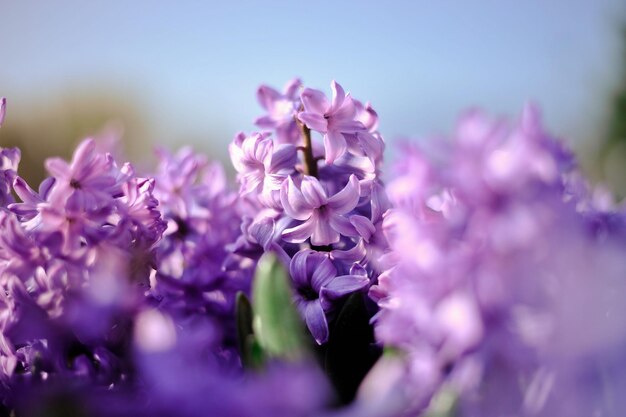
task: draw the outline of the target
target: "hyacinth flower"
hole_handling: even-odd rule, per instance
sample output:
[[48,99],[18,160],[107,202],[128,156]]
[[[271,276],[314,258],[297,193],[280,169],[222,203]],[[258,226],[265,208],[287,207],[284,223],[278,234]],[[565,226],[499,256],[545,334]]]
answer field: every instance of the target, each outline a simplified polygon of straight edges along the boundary
[[[442,158],[415,147],[406,152],[387,191],[394,206],[384,217],[383,228],[392,250],[386,257],[387,268],[370,292],[381,308],[375,320],[377,340],[404,351],[406,367],[395,382],[401,393],[404,386],[419,387],[419,397],[406,390],[406,402],[417,414],[432,401],[434,407],[446,395],[455,398],[455,415],[462,416],[583,416],[603,413],[623,407],[622,399],[606,400],[606,390],[622,390],[626,379],[623,361],[616,353],[624,349],[624,311],[617,301],[624,293],[623,272],[626,266],[618,254],[624,251],[623,222],[611,222],[599,240],[588,219],[598,217],[584,209],[591,192],[570,193],[575,164],[559,143],[542,130],[537,111],[528,107],[517,124],[494,120],[478,112],[468,112],[461,121],[451,143],[442,145],[446,152]],[[624,218],[624,211],[612,211],[612,217]],[[581,337],[579,328],[593,329]],[[603,386],[596,383],[605,377]],[[602,369],[613,368],[608,374]]]
[[299,189],[290,176],[284,183],[281,189],[281,202],[287,215],[293,219],[305,222],[297,226],[283,231],[283,240],[294,243],[301,243],[310,237],[312,245],[317,246],[330,245],[339,241],[340,235],[349,236],[360,236],[348,217],[343,216],[355,208],[359,200],[360,192],[359,183],[355,176],[351,176],[345,187],[333,196],[329,197],[319,181],[315,177],[304,176]]
[[275,150],[273,140],[266,134],[255,133],[248,137],[242,134],[237,136],[235,140],[229,147],[230,156],[234,166],[238,173],[242,188],[241,192],[245,194],[256,192],[264,199],[271,200],[272,192],[280,190],[283,181],[288,175],[293,173],[297,158],[295,146],[290,144],[277,145]]
[[299,79],[293,79],[286,83],[282,93],[271,87],[266,85],[260,86],[257,91],[257,99],[262,108],[267,111],[267,115],[257,118],[254,124],[263,129],[275,130],[278,143],[298,144],[300,140],[300,132],[295,120],[295,115],[299,109],[300,103],[298,94],[303,84]]
[[331,311],[336,301],[346,295],[363,288],[369,284],[369,277],[361,275],[349,275],[337,276],[337,270],[328,256],[312,250],[305,250],[297,253],[292,259],[290,265],[290,273],[294,283],[295,293],[295,302],[315,340],[320,344],[327,342],[329,334],[326,312]]
[[356,108],[350,94],[346,94],[341,85],[333,81],[331,85],[332,93],[332,99],[330,103],[321,91],[306,88],[302,94],[302,103],[305,111],[298,113],[298,119],[309,128],[324,134],[325,160],[330,165],[347,150],[347,142],[342,134],[355,134],[360,131],[366,130],[363,124],[355,119],[356,113]]

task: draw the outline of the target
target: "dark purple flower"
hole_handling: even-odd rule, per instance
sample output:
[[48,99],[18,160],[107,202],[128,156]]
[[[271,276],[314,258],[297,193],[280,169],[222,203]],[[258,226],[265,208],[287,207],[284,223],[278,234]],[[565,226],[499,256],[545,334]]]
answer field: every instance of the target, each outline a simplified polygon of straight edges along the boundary
[[350,221],[345,215],[352,211],[357,205],[360,197],[360,187],[357,179],[353,174],[344,188],[329,198],[321,183],[315,177],[303,176],[300,188],[298,188],[291,176],[282,185],[280,198],[286,215],[296,220],[303,221],[300,225],[287,229],[283,233],[283,239],[294,243],[303,242],[310,237],[312,245],[329,245],[339,241],[340,235],[353,236],[359,236],[358,232]]
[[321,345],[328,340],[329,333],[326,312],[331,311],[336,301],[348,294],[361,289],[369,284],[369,279],[357,269],[353,270],[354,274],[349,275],[337,276],[337,270],[330,259],[328,255],[307,249],[297,253],[292,259],[289,267],[295,290],[295,304],[305,321],[315,340]]

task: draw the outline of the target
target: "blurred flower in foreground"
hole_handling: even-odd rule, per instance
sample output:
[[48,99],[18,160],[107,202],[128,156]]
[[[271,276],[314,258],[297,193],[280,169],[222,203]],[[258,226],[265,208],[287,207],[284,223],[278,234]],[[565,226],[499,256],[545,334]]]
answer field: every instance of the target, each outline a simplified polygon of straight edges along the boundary
[[451,392],[456,399],[454,416],[569,416],[612,415],[626,404],[621,397],[606,395],[626,389],[626,371],[623,352],[626,347],[626,308],[622,300],[626,295],[626,216],[624,210],[601,204],[597,194],[588,188],[577,171],[572,155],[542,129],[536,109],[528,106],[517,124],[491,119],[479,112],[470,112],[462,118],[450,143],[428,143],[425,150],[407,144],[387,191],[394,207],[385,215],[383,227],[392,249],[385,258],[388,267],[370,293],[382,308],[375,320],[376,336],[383,344],[400,349],[407,365],[404,389],[415,410],[425,409],[435,392]]

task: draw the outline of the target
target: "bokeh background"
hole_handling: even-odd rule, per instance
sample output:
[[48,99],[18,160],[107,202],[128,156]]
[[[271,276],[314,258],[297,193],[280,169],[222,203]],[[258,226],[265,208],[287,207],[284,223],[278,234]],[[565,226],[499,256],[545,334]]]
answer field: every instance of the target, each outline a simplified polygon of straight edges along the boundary
[[151,162],[154,144],[174,149],[188,143],[218,159],[227,160],[227,144],[237,131],[253,129],[252,120],[261,113],[255,99],[256,87],[263,82],[280,87],[290,78],[300,76],[308,86],[326,89],[334,78],[361,100],[370,100],[381,117],[380,130],[391,145],[399,138],[416,138],[449,132],[462,109],[478,106],[496,114],[516,116],[527,100],[541,105],[548,128],[576,148],[585,170],[596,180],[606,182],[621,196],[626,195],[626,4],[623,0],[501,1],[404,0],[388,1],[260,1],[54,0],[0,0],[0,93],[9,99],[6,123],[0,131],[0,146],[20,145],[23,152],[22,172],[29,182],[44,176],[42,160],[49,155],[70,156],[74,143],[88,135],[111,137],[122,134],[127,156],[141,166]]

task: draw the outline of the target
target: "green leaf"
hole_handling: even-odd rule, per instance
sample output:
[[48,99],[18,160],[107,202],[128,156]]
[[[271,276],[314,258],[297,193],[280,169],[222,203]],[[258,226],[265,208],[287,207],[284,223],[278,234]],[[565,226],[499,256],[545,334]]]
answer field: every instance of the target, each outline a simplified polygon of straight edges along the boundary
[[253,331],[253,309],[247,296],[242,292],[238,292],[236,296],[236,321],[238,345],[243,366],[249,369],[259,368],[264,363],[264,356],[263,351],[255,337]]
[[292,302],[292,293],[290,281],[286,270],[273,254],[266,254],[259,260],[253,284],[253,300],[254,310],[253,329],[260,346],[267,355],[290,360],[298,360],[306,355],[306,343],[303,333],[303,325],[299,315]]

